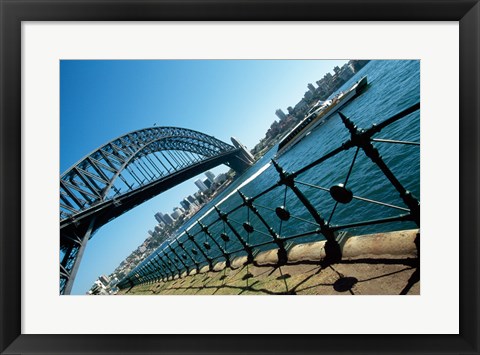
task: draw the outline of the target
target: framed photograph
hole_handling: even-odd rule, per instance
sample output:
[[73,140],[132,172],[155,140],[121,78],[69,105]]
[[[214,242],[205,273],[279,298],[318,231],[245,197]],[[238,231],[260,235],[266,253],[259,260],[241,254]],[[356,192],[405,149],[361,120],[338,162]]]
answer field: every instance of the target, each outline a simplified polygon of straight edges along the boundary
[[479,353],[478,302],[478,212],[479,26],[480,6],[477,1],[441,1],[253,2],[246,1],[212,2],[16,1],[0,0],[1,8],[1,207],[1,315],[0,348],[2,354],[37,353],[343,353]]

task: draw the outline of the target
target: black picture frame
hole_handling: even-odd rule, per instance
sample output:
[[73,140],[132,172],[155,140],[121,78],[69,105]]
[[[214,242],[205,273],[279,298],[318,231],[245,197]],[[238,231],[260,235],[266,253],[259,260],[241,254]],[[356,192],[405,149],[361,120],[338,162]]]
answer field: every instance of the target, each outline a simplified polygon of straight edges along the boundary
[[[224,354],[377,353],[414,353],[479,354],[479,234],[478,226],[479,208],[479,106],[480,6],[477,0],[326,0],[262,0],[258,1],[242,0],[125,0],[121,1],[99,0],[0,0],[1,31],[0,155],[0,291],[0,350],[6,354],[97,354],[101,353],[148,354]],[[21,21],[93,21],[162,21],[173,20],[196,21],[281,21],[459,21],[460,33],[460,180],[460,335],[203,335],[21,335],[21,92]]]

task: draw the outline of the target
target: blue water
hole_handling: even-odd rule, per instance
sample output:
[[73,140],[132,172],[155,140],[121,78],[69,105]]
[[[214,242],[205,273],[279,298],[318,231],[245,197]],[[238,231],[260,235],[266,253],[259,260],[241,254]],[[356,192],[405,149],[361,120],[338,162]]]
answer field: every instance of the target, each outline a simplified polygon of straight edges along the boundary
[[[343,91],[351,87],[357,80],[366,75],[369,83],[366,91],[340,110],[360,128],[367,128],[375,123],[379,123],[402,110],[420,101],[420,61],[390,61],[370,62],[338,90]],[[337,155],[300,175],[296,184],[312,203],[322,217],[332,225],[342,225],[398,215],[405,212],[355,199],[347,204],[338,204],[332,216],[335,203],[328,192],[301,184],[302,182],[326,188],[344,182],[357,149],[353,148]],[[279,175],[270,163],[277,150],[276,146],[223,192],[217,196],[179,230],[175,238],[182,240],[188,250],[196,247],[187,239],[183,231],[187,228],[192,235],[199,233],[195,239],[200,246],[208,240],[212,248],[204,251],[213,257],[221,252],[216,247],[200,229],[197,220],[209,226],[209,230],[221,246],[230,252],[241,249],[240,243],[236,241],[231,230],[221,221],[211,225],[218,217],[215,211],[208,212],[215,204],[224,212],[231,211],[243,202],[238,192],[223,200],[261,169],[266,169],[246,185],[240,188],[241,192],[250,197],[257,195],[278,181]],[[286,237],[317,229],[309,212],[298,200],[290,189],[281,186],[255,200],[255,205],[262,216],[279,235]],[[296,171],[347,141],[351,136],[336,113],[323,125],[318,127],[284,154],[275,159],[286,172]],[[347,184],[353,195],[406,208],[397,191],[373,162],[360,149]],[[400,182],[419,199],[420,193],[420,151],[419,146],[374,142],[385,162]],[[253,244],[272,241],[266,226],[247,208],[243,207],[229,215],[229,220],[244,239]],[[383,129],[375,138],[420,142],[420,110]],[[417,226],[411,222],[397,222],[346,229],[349,235],[356,235],[412,228]],[[281,222],[272,210],[284,204],[293,217],[286,222]],[[293,239],[292,243],[322,239],[321,234]],[[242,223],[248,220],[254,227],[256,232],[249,234],[243,229]],[[232,238],[226,244],[218,237],[224,231]],[[276,245],[271,243],[261,246],[257,250],[272,248]],[[201,253],[195,259],[202,260]],[[157,252],[166,246],[162,244]]]

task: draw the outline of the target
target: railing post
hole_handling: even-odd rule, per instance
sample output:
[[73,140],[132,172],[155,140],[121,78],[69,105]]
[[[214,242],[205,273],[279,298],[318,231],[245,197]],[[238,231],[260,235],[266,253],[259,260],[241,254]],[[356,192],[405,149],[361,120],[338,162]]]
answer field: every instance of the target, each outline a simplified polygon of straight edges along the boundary
[[279,236],[260,214],[258,210],[253,204],[253,199],[249,198],[240,191],[238,189],[238,192],[243,200],[245,205],[255,214],[264,225],[266,227],[274,242],[278,247],[278,264],[283,265],[287,264],[288,260],[288,256],[283,241]]
[[383,160],[377,148],[375,148],[371,142],[371,136],[379,130],[374,126],[367,130],[362,129],[358,129],[356,125],[342,113],[338,112],[344,124],[351,134],[351,138],[352,144],[361,148],[369,159],[379,167],[379,168],[400,194],[400,196],[409,209],[413,221],[420,227],[420,204],[417,198],[401,184]]
[[168,246],[172,252],[185,268],[187,272],[187,274],[190,272],[189,267],[185,264],[180,256],[179,256],[171,245],[168,245]]
[[185,230],[185,233],[188,237],[194,244],[202,254],[206,260],[209,266],[209,270],[212,271],[213,269],[213,260],[207,255],[205,253],[202,248],[198,245],[193,236],[189,232]]
[[200,266],[199,264],[190,254],[184,247],[183,243],[181,242],[178,239],[176,240],[181,249],[185,252],[185,256],[186,254],[193,262],[196,268],[197,272],[200,270]]
[[334,231],[330,227],[328,223],[322,218],[316,209],[302,192],[295,186],[295,182],[293,176],[284,171],[276,161],[272,159],[272,163],[279,174],[280,178],[278,185],[284,185],[288,186],[307,209],[316,222],[320,227],[320,232],[326,237],[325,250],[326,257],[323,263],[330,264],[337,262],[342,259],[341,248],[336,240]]
[[203,232],[212,240],[221,252],[224,258],[225,258],[227,268],[228,266],[229,268],[231,264],[229,256],[225,249],[217,242],[208,229],[208,227],[199,221],[196,222],[201,226]]
[[248,264],[253,263],[253,250],[251,246],[246,242],[245,241],[231,223],[229,222],[227,214],[220,211],[216,205],[215,207],[214,207],[219,216],[221,220],[225,222],[230,229],[234,234],[243,247],[247,254],[247,262]]

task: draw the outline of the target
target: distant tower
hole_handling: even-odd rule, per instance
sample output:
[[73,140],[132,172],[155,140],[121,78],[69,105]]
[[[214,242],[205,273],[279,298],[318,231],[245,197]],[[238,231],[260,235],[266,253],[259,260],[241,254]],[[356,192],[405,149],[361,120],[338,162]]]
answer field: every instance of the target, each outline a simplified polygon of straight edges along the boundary
[[162,213],[158,212],[154,215],[154,216],[157,221],[157,222],[161,223],[159,222],[164,222],[163,215]]
[[210,182],[213,183],[215,179],[215,175],[210,171],[206,171],[208,172],[205,172],[205,174]]
[[196,198],[191,195],[188,195],[186,199],[192,204],[197,204],[198,206],[198,200],[197,202]]
[[313,84],[309,83],[307,86],[309,90],[310,90],[312,94],[314,94],[316,89],[315,88]]
[[209,190],[212,186],[212,182],[207,178],[208,179],[204,179],[203,182],[206,187],[207,185],[207,187]]
[[181,202],[180,200],[180,204],[185,210],[189,210],[190,208],[191,203],[189,202],[187,198],[184,198]]
[[307,100],[311,100],[313,97],[313,95],[311,91],[306,91],[304,95],[304,98]]
[[181,210],[177,207],[175,208],[174,209],[172,215],[171,213],[172,218],[177,219],[183,214]]
[[195,182],[195,185],[199,188],[201,192],[204,192],[209,189],[208,188],[203,182],[201,179],[197,179]]
[[163,217],[164,221],[167,225],[171,225],[174,221],[171,217],[170,215],[166,214]]
[[287,118],[286,114],[280,109],[277,109],[275,113],[280,120],[283,120]]

